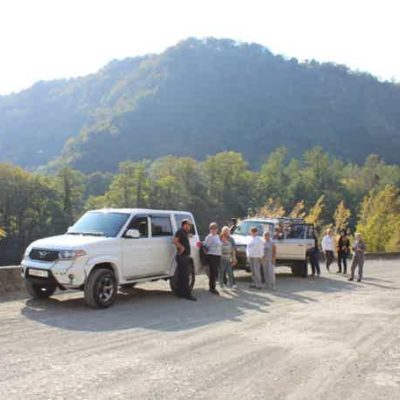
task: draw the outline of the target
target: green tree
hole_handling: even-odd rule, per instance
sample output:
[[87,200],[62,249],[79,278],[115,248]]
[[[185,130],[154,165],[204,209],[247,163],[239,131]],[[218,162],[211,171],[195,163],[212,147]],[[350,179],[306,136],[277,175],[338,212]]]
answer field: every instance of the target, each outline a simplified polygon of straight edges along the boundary
[[388,185],[381,190],[372,190],[364,199],[362,203],[359,219],[356,230],[362,233],[367,244],[369,251],[378,251],[393,250],[396,246],[399,235],[400,207],[400,189],[392,185]]

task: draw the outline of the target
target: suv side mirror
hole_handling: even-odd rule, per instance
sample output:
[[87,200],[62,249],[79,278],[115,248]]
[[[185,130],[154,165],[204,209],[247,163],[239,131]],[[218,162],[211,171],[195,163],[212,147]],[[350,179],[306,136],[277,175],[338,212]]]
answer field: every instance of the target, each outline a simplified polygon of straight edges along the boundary
[[131,238],[136,239],[140,238],[140,232],[138,230],[134,229],[128,229],[124,236],[127,238]]

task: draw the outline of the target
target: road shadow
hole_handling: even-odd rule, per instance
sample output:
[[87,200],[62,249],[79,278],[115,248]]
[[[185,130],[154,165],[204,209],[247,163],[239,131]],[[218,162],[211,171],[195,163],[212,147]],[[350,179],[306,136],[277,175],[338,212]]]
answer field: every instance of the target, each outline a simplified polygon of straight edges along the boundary
[[188,330],[224,321],[241,322],[246,312],[251,311],[268,314],[268,306],[279,298],[290,300],[305,304],[320,301],[314,293],[327,293],[348,291],[352,290],[357,286],[344,279],[334,279],[329,277],[313,278],[297,278],[285,273],[277,274],[278,289],[274,292],[250,290],[251,274],[241,273],[235,277],[239,288],[221,292],[221,296],[211,295],[205,288],[203,277],[203,287],[195,288],[194,293],[199,301],[193,302],[175,297],[165,286],[165,290],[151,290],[151,285],[146,285],[146,289],[139,287],[127,293],[119,293],[116,303],[110,308],[103,310],[93,310],[86,305],[82,293],[70,294],[57,296],[44,301],[36,300],[27,300],[21,312],[27,318],[46,325],[68,330],[95,332],[101,332],[131,329],[141,329],[165,331],[177,331]]
[[[355,284],[348,281],[348,277],[341,275],[341,276],[331,273],[324,274],[320,277],[312,277],[310,276],[305,278],[295,277],[289,272],[278,272],[276,276],[278,290],[274,291],[274,295],[284,298],[289,299],[303,303],[309,303],[318,301],[313,295],[313,293],[329,293],[350,291],[356,288]],[[247,276],[243,274],[236,278],[238,282],[250,279]],[[307,295],[303,293],[308,291]]]
[[267,292],[257,292],[244,289],[230,290],[219,296],[211,295],[207,289],[195,289],[194,293],[199,301],[195,302],[177,298],[169,290],[147,290],[140,288],[135,288],[129,293],[119,293],[116,303],[112,307],[102,310],[90,309],[86,304],[81,293],[66,296],[61,295],[44,301],[38,300],[27,300],[21,312],[27,318],[43,324],[69,330],[96,332],[114,331],[137,328],[164,331],[177,331],[188,330],[228,320],[235,322],[240,322],[245,312],[251,310],[267,314],[266,308],[270,302]]

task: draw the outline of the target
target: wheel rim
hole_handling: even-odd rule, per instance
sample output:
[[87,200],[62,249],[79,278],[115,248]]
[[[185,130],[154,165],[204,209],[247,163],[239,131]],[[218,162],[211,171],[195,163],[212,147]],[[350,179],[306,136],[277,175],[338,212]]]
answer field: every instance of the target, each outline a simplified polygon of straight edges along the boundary
[[114,284],[114,280],[112,276],[111,275],[107,275],[103,277],[102,277],[100,281],[99,280],[98,291],[98,296],[101,301],[101,302],[105,303],[109,301],[114,295],[115,291]]

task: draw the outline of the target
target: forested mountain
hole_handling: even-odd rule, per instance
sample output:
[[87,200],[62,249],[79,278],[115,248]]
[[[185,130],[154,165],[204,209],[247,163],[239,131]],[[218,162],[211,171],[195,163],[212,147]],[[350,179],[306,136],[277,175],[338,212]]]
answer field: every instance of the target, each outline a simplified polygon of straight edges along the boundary
[[77,79],[38,83],[30,89],[14,95],[0,97],[0,161],[7,160],[30,168],[45,164],[59,156],[57,163],[65,162],[85,172],[100,170],[114,171],[122,160],[152,159],[166,155],[189,156],[199,159],[222,150],[239,150],[254,167],[260,165],[270,151],[284,144],[290,155],[297,156],[316,144],[347,161],[362,161],[369,153],[379,153],[386,161],[397,163],[400,149],[400,85],[386,82],[382,83],[370,75],[351,71],[347,67],[330,64],[320,64],[314,61],[304,63],[274,55],[268,49],[255,44],[239,44],[230,40],[206,40],[188,39],[160,54],[114,61],[95,74]]

